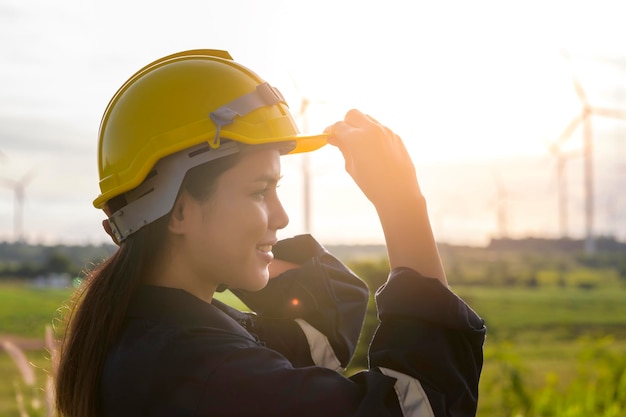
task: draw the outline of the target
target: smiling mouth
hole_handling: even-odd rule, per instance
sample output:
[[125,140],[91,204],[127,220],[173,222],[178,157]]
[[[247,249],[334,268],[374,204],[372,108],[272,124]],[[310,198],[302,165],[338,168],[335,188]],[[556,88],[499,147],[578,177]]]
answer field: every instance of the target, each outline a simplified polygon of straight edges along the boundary
[[258,247],[257,245],[257,250],[268,253],[271,252],[272,248],[272,245],[259,245]]

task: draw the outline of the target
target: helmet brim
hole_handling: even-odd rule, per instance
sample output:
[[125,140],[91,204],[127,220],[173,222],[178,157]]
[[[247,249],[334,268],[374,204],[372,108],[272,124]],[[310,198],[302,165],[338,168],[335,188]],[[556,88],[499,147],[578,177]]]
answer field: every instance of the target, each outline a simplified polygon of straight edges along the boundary
[[328,143],[328,133],[322,133],[320,134],[309,135],[301,134],[295,137],[296,146],[289,154],[303,153],[308,152],[314,151],[323,147]]

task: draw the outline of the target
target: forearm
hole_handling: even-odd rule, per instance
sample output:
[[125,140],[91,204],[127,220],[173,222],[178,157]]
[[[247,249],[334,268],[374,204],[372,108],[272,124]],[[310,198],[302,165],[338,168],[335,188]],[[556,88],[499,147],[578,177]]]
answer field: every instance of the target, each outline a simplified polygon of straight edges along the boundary
[[438,279],[447,286],[447,280],[427,213],[427,203],[418,188],[412,191],[405,190],[401,195],[375,205],[384,232],[391,269],[406,267],[414,270],[425,276]]
[[329,142],[339,148],[344,156],[346,169],[363,192],[376,208],[385,236],[391,268],[404,267],[410,268],[426,276],[438,279],[447,286],[446,279],[428,217],[425,202],[419,187],[414,166],[410,156],[400,137],[370,117],[356,110],[350,110],[344,120],[325,129],[329,136]]

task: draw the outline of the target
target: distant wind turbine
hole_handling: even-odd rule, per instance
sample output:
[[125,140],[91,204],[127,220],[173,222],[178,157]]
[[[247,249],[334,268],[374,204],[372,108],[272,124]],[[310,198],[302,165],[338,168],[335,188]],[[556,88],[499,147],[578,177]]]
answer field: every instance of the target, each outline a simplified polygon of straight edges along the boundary
[[[310,165],[310,160],[309,153],[303,153],[301,156],[302,167],[303,193],[303,211],[304,233],[311,233],[311,211],[312,199]],[[305,134],[309,133],[309,129],[307,112],[310,102],[308,98],[302,96],[300,100],[300,106],[295,116],[300,125],[301,132]]]
[[[302,164],[302,172],[303,210],[303,225],[305,233],[311,233],[312,229],[312,189],[311,180],[310,153],[306,152],[300,155]],[[298,124],[302,133],[305,134],[309,133],[309,120],[308,115],[309,107],[312,103],[310,99],[302,93],[294,77],[290,75],[296,92],[299,97],[299,109],[294,113],[294,118]],[[313,102],[320,104],[325,102],[317,100]]]
[[580,151],[571,151],[567,152],[562,149],[559,143],[553,143],[548,146],[550,153],[554,160],[555,172],[555,179],[557,191],[557,212],[559,227],[559,234],[561,238],[565,238],[569,237],[569,226],[568,203],[568,182],[566,178],[566,164],[568,160],[581,155]]
[[35,169],[32,169],[17,180],[5,178],[0,178],[0,184],[13,190],[14,194],[14,238],[16,242],[24,242],[23,226],[24,212],[25,189],[36,175]]
[[500,173],[494,168],[492,171],[496,194],[495,206],[496,212],[496,220],[499,237],[504,239],[509,237],[509,217],[508,206],[509,194],[503,183]]
[[583,143],[582,147],[583,165],[583,181],[585,196],[585,252],[590,254],[595,252],[594,219],[594,191],[593,168],[593,139],[592,122],[591,117],[594,115],[626,120],[626,110],[614,109],[599,107],[591,105],[583,88],[572,68],[569,55],[566,50],[562,51],[564,57],[570,66],[574,88],[582,106],[578,115],[573,118],[556,141],[554,144],[560,148],[571,136],[578,127],[582,124],[583,134]]

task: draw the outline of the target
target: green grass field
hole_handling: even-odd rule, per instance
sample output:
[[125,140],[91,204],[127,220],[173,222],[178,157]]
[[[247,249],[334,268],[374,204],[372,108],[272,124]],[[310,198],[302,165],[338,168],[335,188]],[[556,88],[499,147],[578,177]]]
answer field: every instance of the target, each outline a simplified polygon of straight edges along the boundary
[[[512,416],[517,405],[524,402],[524,396],[546,391],[546,386],[553,384],[565,391],[569,384],[580,376],[586,366],[597,370],[604,366],[602,361],[626,356],[626,290],[617,284],[592,289],[547,287],[517,288],[460,287],[453,290],[463,298],[487,321],[488,337],[485,347],[485,364],[481,382],[481,395],[478,417]],[[12,284],[0,284],[0,333],[9,333],[31,338],[43,338],[45,326],[51,324],[60,307],[71,295],[71,290],[44,290]],[[20,374],[4,350],[0,352],[0,416],[19,417],[15,402],[15,383],[20,383]],[[27,356],[38,368],[38,383],[43,385],[48,353],[43,351],[30,351]],[[229,298],[227,293],[219,297],[228,302]]]
[[43,337],[45,326],[52,323],[52,319],[60,308],[71,296],[71,290],[65,289],[50,289],[38,288],[16,283],[5,283],[0,285],[0,334],[12,334],[27,337]]
[[[610,372],[611,366],[616,375],[626,382],[626,373],[619,367],[626,354],[626,288],[612,284],[591,289],[583,289],[576,287],[500,288],[470,287],[456,289],[457,293],[464,299],[485,319],[488,329],[488,335],[485,347],[485,361],[480,388],[479,417],[506,415],[515,415],[526,401],[539,401],[536,397],[552,391],[562,393],[564,397],[586,378],[588,372]],[[582,410],[579,414],[571,410],[577,407],[573,405],[556,415],[586,415]],[[621,396],[626,397],[626,392],[623,388]],[[622,417],[626,414],[615,414],[616,417]]]
[[50,371],[49,353],[42,350],[26,352],[27,356],[35,371],[36,378],[36,382],[34,386],[30,387],[25,384],[15,364],[11,359],[4,351],[0,349],[0,416],[7,417],[21,417],[17,406],[16,393],[21,392],[24,402],[25,407],[30,413],[29,417],[44,416],[44,408],[45,394],[44,390],[46,377]]
[[508,340],[518,343],[538,342],[546,340],[571,340],[586,334],[600,335],[605,334],[617,334],[626,340],[626,288],[612,286],[587,290],[575,287],[561,288],[552,287],[544,288],[501,288],[467,287],[454,290],[485,319],[489,330],[489,337],[499,340]]

